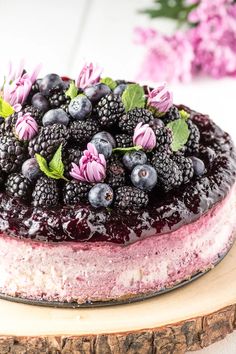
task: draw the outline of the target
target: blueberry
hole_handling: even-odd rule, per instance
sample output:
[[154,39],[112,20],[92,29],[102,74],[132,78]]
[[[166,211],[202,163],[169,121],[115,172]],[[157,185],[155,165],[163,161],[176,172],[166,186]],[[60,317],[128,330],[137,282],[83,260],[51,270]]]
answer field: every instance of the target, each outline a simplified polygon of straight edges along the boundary
[[164,121],[158,118],[155,118],[150,124],[151,127],[154,128],[161,128],[165,126],[164,122],[162,122]]
[[49,110],[49,103],[47,99],[40,93],[37,93],[33,95],[32,100],[31,102],[33,106],[39,109],[40,111],[45,112]]
[[81,94],[79,95],[73,99],[71,101],[68,108],[69,110],[70,115],[76,120],[82,120],[84,119],[91,113],[92,109],[92,104],[90,100],[84,95]]
[[145,165],[139,165],[135,166],[131,174],[131,180],[134,186],[140,189],[149,191],[154,188],[157,182],[157,173],[155,169],[152,166],[144,164]]
[[194,156],[192,156],[190,157],[193,163],[194,174],[197,176],[202,176],[205,172],[205,166],[204,162],[200,159]]
[[36,180],[39,176],[40,178],[41,172],[39,168],[38,164],[35,158],[30,158],[23,163],[22,168],[22,173],[24,176],[25,177],[31,181]]
[[120,84],[113,90],[114,95],[115,94],[117,94],[122,95],[125,89],[126,89],[128,85],[126,84],[122,84],[124,83]]
[[110,93],[111,91],[111,90],[108,86],[103,83],[98,83],[96,84],[88,87],[84,89],[84,93],[92,102],[96,102],[98,101],[104,96]]
[[104,183],[98,183],[89,191],[88,198],[91,205],[96,208],[101,207],[107,207],[111,205],[113,201],[114,195],[112,188],[108,185]]
[[46,126],[54,124],[61,124],[67,126],[69,122],[69,117],[65,111],[63,109],[59,108],[57,109],[52,109],[45,113],[42,120],[43,125]]
[[115,148],[116,146],[116,142],[114,138],[110,133],[105,131],[102,131],[94,135],[92,139],[103,139],[108,141],[112,146],[112,148]]
[[63,81],[59,75],[55,74],[48,74],[42,79],[39,85],[39,89],[42,94],[46,96],[48,96],[50,93],[51,92],[56,89],[60,89],[63,88]]
[[100,138],[93,138],[91,141],[91,142],[96,148],[98,152],[99,153],[104,155],[106,159],[107,158],[110,157],[112,153],[112,146],[110,142],[104,139]]
[[216,154],[214,150],[212,148],[208,147],[202,147],[200,150],[200,155],[201,159],[205,162],[204,163],[211,165],[215,159],[216,158]]
[[146,163],[147,161],[147,155],[142,151],[135,151],[133,152],[127,152],[123,157],[123,162],[126,168],[130,170],[131,170],[137,165],[142,165]]

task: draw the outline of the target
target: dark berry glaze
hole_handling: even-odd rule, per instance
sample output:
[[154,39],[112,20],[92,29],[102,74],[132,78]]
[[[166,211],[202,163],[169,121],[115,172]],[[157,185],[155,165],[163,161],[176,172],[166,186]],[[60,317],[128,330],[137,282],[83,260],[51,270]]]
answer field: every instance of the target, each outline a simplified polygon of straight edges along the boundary
[[208,171],[200,178],[195,178],[189,183],[174,191],[163,194],[157,190],[151,193],[151,200],[146,209],[136,212],[128,210],[122,212],[116,209],[110,210],[97,210],[87,205],[82,205],[52,209],[42,210],[29,207],[10,197],[4,193],[0,194],[0,230],[13,237],[36,240],[46,242],[60,242],[64,241],[87,242],[106,241],[121,244],[127,244],[152,235],[162,234],[173,231],[185,224],[191,223],[197,219],[225,197],[236,180],[236,158],[234,146],[229,135],[222,130],[206,116],[190,110],[186,107],[180,106],[190,112],[193,121],[198,127],[201,133],[201,150],[204,151],[204,147],[209,147],[213,149],[216,155],[212,162],[211,157],[201,152]]

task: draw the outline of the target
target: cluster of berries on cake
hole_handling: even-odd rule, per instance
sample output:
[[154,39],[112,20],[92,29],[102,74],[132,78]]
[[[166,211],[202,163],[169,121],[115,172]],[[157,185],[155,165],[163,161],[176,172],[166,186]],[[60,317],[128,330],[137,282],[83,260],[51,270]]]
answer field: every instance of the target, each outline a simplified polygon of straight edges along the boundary
[[49,74],[37,80],[38,68],[30,75],[22,67],[16,73],[11,69],[2,89],[0,101],[0,188],[13,197],[36,208],[71,206],[82,203],[98,208],[102,207],[123,210],[137,210],[147,206],[151,195],[166,194],[202,175],[207,171],[200,154],[200,132],[187,110],[173,104],[172,95],[164,83],[154,89],[134,83],[102,77],[100,68],[92,64],[85,64],[75,81],[55,74]]

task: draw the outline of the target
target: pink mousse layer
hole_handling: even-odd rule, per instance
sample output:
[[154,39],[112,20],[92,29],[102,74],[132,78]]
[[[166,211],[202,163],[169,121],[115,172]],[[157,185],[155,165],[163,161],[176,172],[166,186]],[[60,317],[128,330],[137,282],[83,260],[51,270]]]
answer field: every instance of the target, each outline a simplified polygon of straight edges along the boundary
[[199,272],[211,268],[221,255],[225,254],[233,242],[236,222],[236,187],[234,186],[227,197],[195,222],[184,226],[174,232],[144,239],[132,244],[125,246],[103,242],[97,243],[59,243],[51,244],[15,239],[3,234],[0,237],[0,292],[8,295],[24,297],[30,299],[42,299],[52,301],[75,301],[79,302],[128,298],[140,294],[145,294],[171,287]]

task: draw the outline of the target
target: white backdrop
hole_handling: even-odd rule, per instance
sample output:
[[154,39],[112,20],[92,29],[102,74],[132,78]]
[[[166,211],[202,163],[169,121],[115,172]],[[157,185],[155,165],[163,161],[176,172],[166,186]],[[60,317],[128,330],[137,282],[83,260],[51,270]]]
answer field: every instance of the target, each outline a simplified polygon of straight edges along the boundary
[[[19,0],[0,0],[1,47],[0,52],[0,76],[4,75],[9,59],[17,63],[21,58],[25,58],[30,69],[39,62],[43,63],[42,74],[50,72],[57,72],[64,75],[77,75],[81,64],[84,60],[95,61],[105,68],[104,74],[117,78],[133,79],[141,61],[143,49],[133,44],[133,27],[139,25],[151,25],[168,32],[173,28],[173,24],[165,20],[158,21],[154,20],[150,21],[145,15],[140,15],[137,11],[152,4],[152,0]],[[204,113],[208,113],[225,129],[230,132],[236,142],[236,98],[236,80],[228,79],[217,81],[205,78],[197,80],[187,85],[173,84],[175,103],[184,103]],[[225,340],[197,353],[202,354],[236,354],[236,334],[231,334]]]

